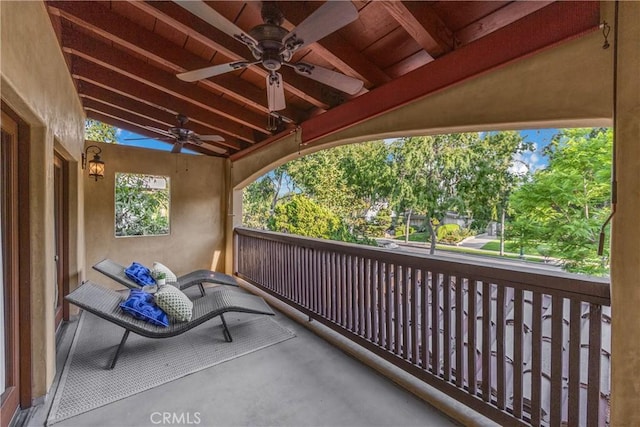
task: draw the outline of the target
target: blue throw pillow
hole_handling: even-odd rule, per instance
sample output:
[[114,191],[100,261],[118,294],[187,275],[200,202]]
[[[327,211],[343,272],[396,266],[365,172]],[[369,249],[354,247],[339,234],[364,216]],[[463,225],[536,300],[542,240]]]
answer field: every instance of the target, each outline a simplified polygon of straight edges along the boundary
[[125,270],[125,274],[132,280],[141,286],[155,285],[155,281],[151,275],[150,270],[146,267],[136,262],[134,262]]
[[122,310],[137,319],[146,321],[157,326],[168,326],[169,324],[168,318],[166,313],[156,305],[151,294],[138,290],[131,290],[128,299],[120,304]]

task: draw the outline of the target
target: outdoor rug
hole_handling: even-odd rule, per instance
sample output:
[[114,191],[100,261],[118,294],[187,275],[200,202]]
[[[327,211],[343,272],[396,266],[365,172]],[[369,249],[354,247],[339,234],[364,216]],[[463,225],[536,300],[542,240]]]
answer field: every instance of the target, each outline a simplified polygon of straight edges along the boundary
[[234,341],[228,343],[224,340],[222,324],[219,316],[179,336],[162,339],[149,339],[131,333],[114,369],[106,370],[120,341],[124,330],[87,312],[83,312],[66,362],[54,398],[47,422],[50,425],[152,388],[215,365],[267,347],[294,337],[294,333],[276,322],[271,316],[258,316],[240,313],[226,313],[225,318]]

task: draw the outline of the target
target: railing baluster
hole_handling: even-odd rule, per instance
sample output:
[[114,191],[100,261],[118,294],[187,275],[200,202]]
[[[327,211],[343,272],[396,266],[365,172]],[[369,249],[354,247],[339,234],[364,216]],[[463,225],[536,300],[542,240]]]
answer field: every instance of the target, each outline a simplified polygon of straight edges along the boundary
[[552,296],[552,337],[551,360],[551,396],[555,396],[550,403],[550,425],[560,425],[561,421],[563,400],[562,397],[562,373],[563,333],[563,298],[558,296]]
[[583,361],[581,361],[580,352],[581,321],[582,309],[582,303],[577,300],[572,300],[570,307],[570,327],[569,350],[568,358],[570,362],[569,365],[568,390],[568,425],[579,425],[580,421],[580,372]]
[[496,306],[497,310],[496,323],[496,343],[497,347],[496,362],[496,371],[497,382],[496,386],[497,398],[497,405],[499,409],[505,409],[505,326],[505,287],[498,284]]
[[377,313],[379,326],[378,327],[378,342],[379,346],[384,347],[385,345],[386,336],[385,321],[386,317],[385,310],[385,288],[386,284],[385,279],[386,275],[385,268],[385,263],[381,261],[378,261],[378,309]]
[[468,307],[467,320],[468,346],[467,350],[468,356],[468,390],[471,395],[475,396],[477,393],[476,370],[476,305],[477,301],[476,280],[469,278],[468,281]]
[[450,381],[451,364],[451,359],[452,355],[451,350],[451,294],[450,290],[451,286],[449,274],[444,273],[443,276],[443,352],[444,378],[446,381]]
[[419,336],[420,328],[419,305],[419,276],[419,270],[412,267],[411,278],[411,344],[411,360],[414,365],[419,365]]
[[421,293],[420,299],[421,307],[421,329],[422,369],[426,371],[429,369],[429,361],[428,357],[429,353],[429,344],[428,340],[430,327],[429,322],[428,310],[429,306],[428,277],[428,272],[425,270],[421,270],[421,287],[420,285]]
[[377,290],[379,285],[378,280],[378,261],[371,258],[370,263],[370,278],[371,282],[370,291],[370,332],[369,339],[376,344],[379,343],[378,336],[377,320],[378,306]]
[[[312,267],[308,275],[308,281],[310,289],[311,289],[312,303],[311,305],[315,313],[319,313],[319,294],[320,284],[322,280],[322,274],[319,261],[320,255],[319,251],[312,249]],[[316,278],[319,280],[312,280]]]
[[487,282],[480,282],[482,290],[482,366],[482,390],[483,400],[486,402],[490,402],[491,398],[491,343],[492,342],[491,335],[491,284]]
[[359,298],[359,291],[360,283],[358,270],[358,266],[360,261],[360,257],[353,256],[352,261],[352,332],[358,333],[360,328],[359,321],[359,307],[360,303]]
[[358,265],[359,275],[359,292],[357,302],[358,300],[359,316],[359,335],[366,337],[368,334],[367,323],[365,319],[368,313],[369,293],[367,292],[368,288],[368,273],[367,264],[369,260],[361,257],[360,256]]
[[455,313],[456,333],[456,376],[455,374],[456,382],[456,386],[460,388],[464,387],[464,372],[463,357],[464,353],[463,351],[464,347],[463,324],[464,315],[463,296],[463,281],[461,277],[457,275],[456,280],[455,301],[456,307]]
[[410,341],[410,331],[411,333],[410,318],[411,310],[410,308],[411,276],[416,272],[412,269],[405,267],[403,271],[404,272],[403,279],[403,284],[402,288],[403,292],[402,306],[403,320],[402,324],[403,336],[403,347],[402,355],[407,360],[411,360],[411,348],[412,344]]
[[307,248],[304,248],[302,254],[304,262],[303,264],[302,277],[303,290],[302,299],[304,302],[304,306],[308,308],[311,307],[311,297],[310,293],[311,289],[309,286],[309,273],[311,270],[311,249]]
[[587,403],[587,427],[598,426],[600,423],[599,417],[600,397],[600,375],[601,353],[601,318],[602,306],[591,303],[589,310],[589,340],[588,363],[588,380]]
[[352,290],[353,285],[352,270],[352,256],[348,255],[345,258],[345,273],[346,277],[345,286],[345,301],[346,307],[345,316],[345,327],[350,330],[353,330],[353,324],[352,309],[353,305]]
[[386,276],[385,280],[386,294],[386,302],[385,306],[386,316],[386,338],[385,342],[387,350],[393,350],[393,291],[394,293],[393,284],[394,277],[397,273],[394,268],[394,264],[386,264]]
[[394,267],[395,274],[394,281],[394,305],[393,316],[395,325],[394,334],[394,351],[397,356],[402,356],[402,316],[403,308],[401,305],[401,296],[404,291],[403,283],[404,277],[404,273],[403,268],[397,264]]
[[340,255],[340,272],[341,280],[339,305],[340,303],[340,324],[348,329],[348,322],[347,311],[348,313],[347,286],[348,281],[347,272],[347,255]]
[[333,319],[333,316],[331,314],[331,289],[333,289],[333,283],[331,277],[331,253],[324,251],[324,289],[323,293],[324,297],[324,311],[323,309],[324,316],[328,319]]
[[537,426],[541,425],[541,363],[542,323],[541,319],[542,313],[542,295],[534,291],[533,296],[532,323],[532,355],[531,392],[531,421],[532,425]]
[[339,289],[338,278],[338,274],[337,267],[338,261],[337,259],[339,255],[333,252],[331,255],[331,321],[338,323],[338,297]]
[[514,346],[514,363],[513,386],[513,413],[516,418],[521,419],[523,415],[523,407],[522,403],[523,393],[523,383],[522,379],[523,371],[523,291],[519,288],[514,290],[514,338],[513,342]]
[[431,271],[431,313],[432,319],[431,330],[432,352],[432,373],[438,377],[440,374],[440,351],[439,341],[440,335],[439,326],[440,304],[440,276],[439,272]]

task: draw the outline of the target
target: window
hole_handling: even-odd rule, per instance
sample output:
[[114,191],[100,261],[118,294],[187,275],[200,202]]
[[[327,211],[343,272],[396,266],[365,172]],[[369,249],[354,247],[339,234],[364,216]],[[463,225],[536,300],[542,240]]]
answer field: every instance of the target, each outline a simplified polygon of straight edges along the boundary
[[115,190],[115,237],[169,235],[169,177],[126,173],[116,173]]

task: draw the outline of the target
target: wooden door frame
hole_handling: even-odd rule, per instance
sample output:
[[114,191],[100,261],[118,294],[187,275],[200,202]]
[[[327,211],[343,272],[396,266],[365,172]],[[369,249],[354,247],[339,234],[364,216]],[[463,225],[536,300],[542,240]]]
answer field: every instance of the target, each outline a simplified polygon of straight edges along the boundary
[[[58,262],[61,269],[60,273],[61,285],[55,284],[61,288],[59,296],[62,300],[62,306],[60,310],[56,312],[56,327],[61,320],[69,321],[69,305],[67,301],[62,298],[69,293],[69,222],[68,207],[69,193],[68,162],[59,154],[55,151],[54,156],[54,168],[60,168],[60,181],[58,184],[54,174],[54,185],[59,185],[59,190],[58,199],[53,202],[57,205],[54,209],[58,209],[60,217],[54,227],[60,227],[59,236],[60,242],[56,242],[56,253],[60,258],[56,262],[56,275],[58,279]],[[58,251],[58,245],[60,245],[60,251]],[[56,190],[54,190],[54,195],[56,194]]]
[[15,231],[18,223],[18,205],[11,200],[17,200],[18,194],[18,169],[17,150],[18,124],[3,110],[1,115],[3,131],[7,132],[10,136],[10,141],[2,143],[2,171],[3,189],[0,193],[2,199],[2,216],[4,220],[2,224],[2,256],[4,280],[3,284],[5,292],[3,302],[9,314],[5,313],[4,336],[5,341],[8,345],[4,349],[6,358],[4,367],[10,367],[5,372],[5,383],[10,385],[2,394],[2,427],[8,424],[13,414],[20,404],[20,341],[19,272],[19,262],[18,253],[19,249],[18,236]]
[[[31,270],[30,203],[29,199],[30,191],[30,132],[28,125],[2,101],[0,105],[3,117],[7,116],[17,124],[18,135],[15,147],[16,151],[14,177],[17,181],[16,185],[17,193],[13,199],[17,201],[17,231],[16,235],[17,259],[16,263],[18,286],[18,320],[19,330],[18,334],[19,370],[18,376],[19,392],[19,406],[23,409],[30,407],[32,402],[32,359],[31,350],[32,346],[31,339]],[[4,416],[2,423],[6,422]]]

